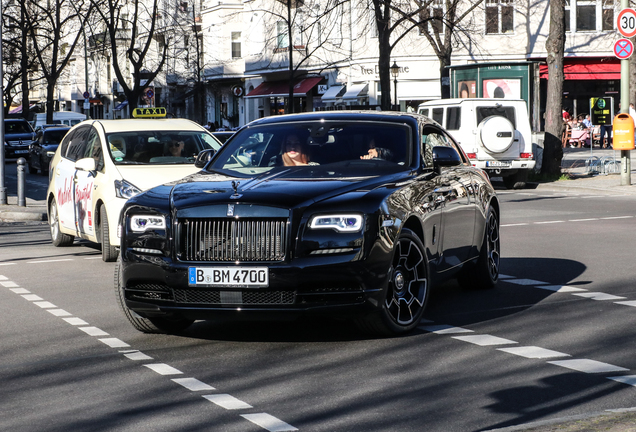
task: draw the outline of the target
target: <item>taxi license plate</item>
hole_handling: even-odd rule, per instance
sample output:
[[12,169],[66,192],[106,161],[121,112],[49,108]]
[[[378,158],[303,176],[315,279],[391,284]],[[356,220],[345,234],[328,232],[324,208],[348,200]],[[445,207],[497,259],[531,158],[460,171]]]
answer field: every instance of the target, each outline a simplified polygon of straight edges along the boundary
[[269,273],[267,267],[189,267],[189,286],[210,287],[246,287],[251,288],[268,287],[269,283]]
[[487,161],[486,164],[486,166],[491,167],[509,167],[513,164],[509,161]]

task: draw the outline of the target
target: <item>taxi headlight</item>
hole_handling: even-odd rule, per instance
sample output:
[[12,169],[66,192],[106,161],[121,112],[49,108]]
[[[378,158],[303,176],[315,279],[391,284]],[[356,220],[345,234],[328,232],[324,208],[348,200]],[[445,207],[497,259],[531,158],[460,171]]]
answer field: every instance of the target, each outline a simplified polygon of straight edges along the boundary
[[312,217],[309,223],[309,227],[313,229],[321,229],[325,228],[330,229],[334,229],[339,232],[359,232],[362,228],[363,220],[363,216],[359,214],[335,214],[331,215],[321,215]]
[[165,217],[160,215],[134,215],[130,217],[130,227],[131,231],[139,233],[140,232],[144,232],[147,230],[165,230],[166,226]]
[[129,199],[142,192],[140,189],[125,180],[115,180],[114,184],[116,196],[120,198]]

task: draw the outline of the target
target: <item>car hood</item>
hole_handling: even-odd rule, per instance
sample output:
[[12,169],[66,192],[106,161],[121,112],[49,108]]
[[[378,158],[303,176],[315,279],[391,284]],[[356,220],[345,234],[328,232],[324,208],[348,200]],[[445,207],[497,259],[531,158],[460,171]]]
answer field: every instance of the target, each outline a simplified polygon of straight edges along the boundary
[[201,170],[192,164],[182,164],[180,165],[117,165],[116,167],[121,177],[141,190],[147,190],[156,186],[169,182],[173,182]]
[[214,174],[202,172],[193,175],[174,185],[172,189],[172,204],[176,210],[205,205],[228,202],[258,204],[289,208],[306,205],[356,190],[368,191],[382,185],[404,179],[404,173],[390,175],[361,177],[350,177],[330,179],[324,178],[298,178],[285,172],[269,173],[250,178],[237,178],[220,174]]
[[30,133],[15,133],[11,134],[5,134],[5,141],[9,141],[13,142],[14,141],[32,141],[34,137],[34,134]]

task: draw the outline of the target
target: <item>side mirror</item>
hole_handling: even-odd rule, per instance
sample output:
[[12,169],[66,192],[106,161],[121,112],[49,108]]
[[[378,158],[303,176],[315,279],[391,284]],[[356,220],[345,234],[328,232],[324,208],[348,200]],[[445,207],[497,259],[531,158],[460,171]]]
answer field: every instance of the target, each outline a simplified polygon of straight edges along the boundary
[[200,169],[204,168],[207,164],[213,157],[216,152],[216,150],[212,149],[207,149],[202,151],[198,154],[194,164],[196,168],[200,168]]
[[95,159],[91,158],[84,158],[77,161],[76,161],[75,165],[75,169],[83,171],[92,172],[94,173],[96,170],[96,166]]
[[463,164],[460,156],[454,148],[450,147],[441,146],[437,146],[433,148],[433,166],[436,172],[441,172],[441,167],[457,166]]

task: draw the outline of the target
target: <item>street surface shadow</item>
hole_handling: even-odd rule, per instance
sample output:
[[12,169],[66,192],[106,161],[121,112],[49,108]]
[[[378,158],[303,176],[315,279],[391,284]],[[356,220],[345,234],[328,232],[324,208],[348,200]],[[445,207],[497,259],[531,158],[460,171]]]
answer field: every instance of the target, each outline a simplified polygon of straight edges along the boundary
[[[494,288],[485,290],[469,289],[463,288],[453,280],[432,289],[423,319],[446,325],[465,326],[514,314],[532,307],[552,294],[552,291],[525,286],[500,280]],[[247,321],[231,318],[197,322],[179,335],[187,337],[209,340],[227,340],[249,342],[315,342],[379,339],[382,338],[359,331],[351,320],[328,317],[306,316],[295,320]],[[547,284],[562,285],[574,284],[581,285],[590,281],[576,281],[586,268],[582,263],[565,259],[529,258],[502,258],[501,263],[502,274],[516,278],[538,280]],[[411,332],[397,337],[408,337],[425,331],[417,328]],[[541,273],[537,275],[537,269],[541,269]]]

